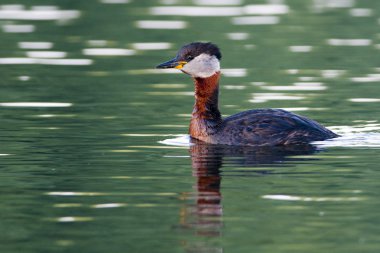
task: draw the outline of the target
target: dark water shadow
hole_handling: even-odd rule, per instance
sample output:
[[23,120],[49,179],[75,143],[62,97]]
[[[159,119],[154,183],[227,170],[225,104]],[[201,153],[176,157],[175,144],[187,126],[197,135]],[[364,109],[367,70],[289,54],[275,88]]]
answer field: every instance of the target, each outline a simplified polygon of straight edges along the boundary
[[[194,193],[186,197],[192,201],[186,205],[181,212],[181,228],[190,229],[195,235],[206,238],[218,238],[222,234],[223,222],[222,218],[223,212],[221,188],[222,178],[222,167],[228,172],[228,167],[232,166],[245,167],[261,167],[286,166],[287,162],[299,162],[307,160],[316,160],[311,157],[306,158],[300,156],[310,155],[319,151],[316,147],[311,145],[287,147],[242,147],[219,145],[212,145],[201,142],[196,142],[189,150],[191,156],[192,170],[193,175],[196,179],[196,183],[194,187]],[[186,252],[221,252],[224,250],[219,246],[215,245],[203,244],[198,242],[196,245],[188,244],[186,248]],[[255,174],[268,174],[268,171],[258,170],[253,169],[248,172]]]

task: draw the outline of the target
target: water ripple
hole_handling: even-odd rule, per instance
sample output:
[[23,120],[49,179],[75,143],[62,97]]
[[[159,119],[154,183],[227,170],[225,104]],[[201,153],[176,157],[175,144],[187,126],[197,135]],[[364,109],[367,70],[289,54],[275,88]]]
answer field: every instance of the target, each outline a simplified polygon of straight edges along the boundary
[[336,202],[355,201],[359,201],[366,200],[362,197],[305,197],[301,196],[283,195],[265,195],[261,197],[264,199],[276,200],[287,201],[296,201],[315,202],[325,202],[329,201]]
[[[312,143],[322,148],[333,147],[358,147],[363,148],[361,147],[370,148],[379,148],[380,146],[380,133],[375,132],[371,132],[367,133],[359,132],[361,133],[347,133],[343,135],[340,137],[334,139],[316,142]],[[379,126],[375,127],[368,127],[368,128],[363,130],[363,129],[360,131],[369,130],[367,131],[379,130],[380,128]],[[339,133],[342,131],[336,131]],[[334,129],[336,128],[332,128],[330,129]]]

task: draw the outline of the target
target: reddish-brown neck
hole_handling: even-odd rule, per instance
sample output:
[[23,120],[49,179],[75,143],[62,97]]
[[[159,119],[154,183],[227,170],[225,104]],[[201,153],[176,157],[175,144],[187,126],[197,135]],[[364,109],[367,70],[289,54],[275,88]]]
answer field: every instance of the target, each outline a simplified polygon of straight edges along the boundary
[[193,109],[191,122],[190,127],[190,135],[195,138],[198,136],[206,136],[211,134],[215,131],[215,127],[222,121],[221,115],[218,108],[219,84],[220,72],[216,72],[215,74],[209,77],[205,78],[194,78],[195,88],[195,104]]

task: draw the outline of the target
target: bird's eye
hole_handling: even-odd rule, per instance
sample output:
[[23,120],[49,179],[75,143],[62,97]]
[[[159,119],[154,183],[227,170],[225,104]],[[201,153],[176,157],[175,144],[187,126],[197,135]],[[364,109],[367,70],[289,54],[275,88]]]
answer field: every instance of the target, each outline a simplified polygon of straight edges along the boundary
[[187,55],[186,58],[187,61],[189,61],[193,59],[194,57],[191,55]]

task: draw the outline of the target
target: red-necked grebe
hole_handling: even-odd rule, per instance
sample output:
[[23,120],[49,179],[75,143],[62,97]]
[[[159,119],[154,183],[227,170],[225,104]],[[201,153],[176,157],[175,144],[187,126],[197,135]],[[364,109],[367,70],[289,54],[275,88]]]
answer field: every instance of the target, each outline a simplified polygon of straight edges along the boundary
[[195,103],[190,124],[189,133],[191,137],[208,143],[232,145],[263,146],[293,145],[302,144],[307,144],[314,141],[319,141],[337,137],[339,136],[318,123],[305,117],[280,109],[261,109],[245,111],[222,119],[221,114],[218,108],[218,103],[221,53],[219,49],[215,44],[209,43],[194,42],[182,47],[175,58],[157,66],[157,68],[176,68],[189,75],[194,79],[195,87]]

